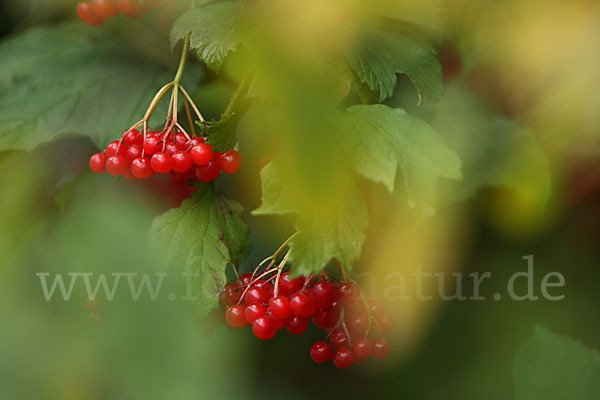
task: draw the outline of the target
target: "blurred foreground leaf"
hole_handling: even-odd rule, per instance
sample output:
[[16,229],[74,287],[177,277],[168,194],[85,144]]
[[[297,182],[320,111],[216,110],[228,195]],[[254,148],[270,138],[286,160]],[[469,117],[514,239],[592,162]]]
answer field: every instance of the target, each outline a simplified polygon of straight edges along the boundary
[[600,398],[600,356],[597,351],[589,349],[582,344],[567,337],[555,334],[542,327],[537,327],[532,337],[525,342],[515,359],[514,368],[514,373],[516,384],[516,400],[594,400]]

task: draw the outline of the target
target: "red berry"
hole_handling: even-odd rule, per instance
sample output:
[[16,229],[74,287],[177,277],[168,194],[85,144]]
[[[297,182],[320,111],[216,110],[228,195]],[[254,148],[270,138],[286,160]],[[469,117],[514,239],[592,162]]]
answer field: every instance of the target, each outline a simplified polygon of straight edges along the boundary
[[359,289],[352,283],[348,282],[343,284],[340,288],[339,293],[341,302],[345,305],[350,304],[354,302],[359,298],[360,294]]
[[172,163],[173,169],[177,172],[184,172],[190,169],[193,164],[191,156],[189,153],[183,151],[179,151],[172,156]]
[[266,310],[263,306],[258,303],[254,303],[247,306],[245,312],[245,317],[247,322],[251,324],[257,319],[264,316],[266,312]]
[[125,144],[118,141],[114,141],[110,143],[109,143],[106,148],[105,153],[107,157],[111,157],[118,154],[124,157],[126,157],[127,147]]
[[372,355],[376,358],[384,358],[388,356],[389,352],[389,345],[385,339],[381,338],[377,338],[372,340]]
[[316,309],[316,304],[314,299],[310,296],[306,294],[302,293],[298,293],[290,299],[290,306],[293,314],[297,316],[304,317],[310,317],[315,313]]
[[218,162],[215,162],[215,160],[211,160],[206,166],[200,166],[196,167],[196,178],[200,181],[206,183],[212,182],[218,177],[219,173],[219,167]]
[[353,337],[366,335],[365,334],[369,326],[369,321],[367,316],[358,314],[360,315],[354,315],[349,318],[346,318],[346,322],[348,329]]
[[333,355],[333,351],[332,347],[328,344],[322,341],[316,341],[312,346],[310,350],[310,355],[313,360],[318,363],[323,363],[327,362],[331,359]]
[[283,320],[287,319],[291,315],[292,311],[291,310],[290,303],[287,297],[283,296],[278,296],[271,299],[269,309],[272,314],[277,318]]
[[219,160],[220,168],[224,173],[229,174],[233,174],[239,171],[240,167],[241,169],[242,162],[240,154],[234,150],[230,150],[222,155]]
[[150,136],[148,137],[147,137],[144,143],[143,148],[144,152],[149,155],[153,155],[157,152],[159,151],[158,145],[159,147],[160,139],[156,136]]
[[350,367],[354,362],[354,354],[351,349],[345,348],[340,348],[335,351],[333,358],[334,363],[336,367],[341,369]]
[[286,326],[286,320],[284,319],[280,319],[273,315],[271,311],[266,311],[268,312],[264,315],[271,320],[272,324],[276,330],[280,330]]
[[116,5],[113,0],[92,0],[91,2],[92,8],[95,14],[99,16],[107,18],[117,15],[119,11]]
[[291,280],[290,272],[286,272],[281,275],[279,282],[280,293],[284,295],[288,296],[292,295],[301,290],[303,284],[303,280],[300,276]]
[[379,300],[375,299],[369,299],[368,304],[369,302],[369,307],[371,312],[377,319],[384,315],[385,311],[383,306]]
[[178,152],[179,152],[179,150],[175,143],[170,143],[165,146],[165,153],[172,155]]
[[131,146],[135,144],[142,144],[142,136],[141,136],[139,131],[134,129],[125,133],[123,137],[123,141],[128,145]]
[[212,146],[207,144],[202,143],[194,146],[190,151],[192,157],[193,163],[200,167],[205,166],[211,161],[213,157]]
[[191,139],[193,147],[194,146],[196,146],[196,145],[205,143],[204,138],[200,137],[192,137]]
[[240,295],[241,294],[236,291],[237,287],[237,285],[233,284],[226,284],[223,291],[220,295],[220,302],[226,306],[230,306],[234,304],[239,300]]
[[264,316],[255,320],[252,325],[252,331],[256,337],[262,340],[268,340],[272,338],[275,334],[276,330],[272,323],[270,319]]
[[346,334],[342,331],[338,329],[331,334],[330,339],[331,343],[334,347],[339,348],[345,347],[349,345],[349,340]]
[[337,324],[339,319],[340,313],[338,308],[332,308],[317,310],[312,318],[313,323],[318,327],[324,329],[332,328]]
[[106,172],[106,164],[107,156],[103,153],[96,153],[90,158],[89,163],[90,168],[93,172],[98,173],[102,173]]
[[355,340],[352,349],[354,353],[356,363],[362,363],[367,361],[371,355],[372,351],[372,346],[368,339],[364,338],[360,338],[362,339]]
[[286,327],[287,331],[291,334],[296,335],[304,333],[308,326],[308,321],[306,318],[295,316],[291,316],[286,322]]
[[248,289],[245,295],[244,300],[245,304],[249,305],[250,304],[257,303],[261,304],[265,303],[267,299],[267,295],[265,289],[261,287],[253,286]]
[[100,25],[104,22],[104,18],[96,14],[93,9],[91,3],[86,1],[81,1],[83,2],[78,3],[76,10],[78,17],[83,21],[91,25],[95,26]]
[[134,144],[127,149],[126,154],[126,158],[129,163],[130,163],[137,158],[142,156],[142,148],[140,145]]
[[228,324],[235,328],[243,327],[247,325],[244,313],[246,307],[242,305],[233,305],[227,309],[225,317]]
[[188,150],[190,143],[185,134],[181,133],[177,133],[175,137],[175,144],[180,151],[184,151]]
[[312,293],[317,303],[318,308],[326,308],[330,306],[333,302],[335,300],[332,295],[330,286],[327,281],[320,281],[312,287]]
[[106,170],[112,175],[117,176],[121,175],[128,169],[128,165],[126,159],[120,155],[116,155],[108,158],[106,162]]
[[132,161],[131,166],[131,172],[133,176],[139,179],[144,179],[149,177],[154,174],[150,161],[146,158],[138,157]]
[[161,153],[157,153],[152,156],[151,161],[151,165],[153,170],[158,173],[167,173],[171,171],[172,167],[171,157],[169,154]]
[[249,285],[252,280],[252,275],[248,273],[244,274],[243,273],[240,277],[240,281],[242,286],[246,286]]

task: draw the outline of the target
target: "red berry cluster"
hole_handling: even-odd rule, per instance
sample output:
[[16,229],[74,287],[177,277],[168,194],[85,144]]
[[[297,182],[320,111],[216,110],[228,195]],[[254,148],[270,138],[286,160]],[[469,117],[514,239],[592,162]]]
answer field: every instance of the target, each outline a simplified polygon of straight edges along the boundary
[[138,18],[147,12],[156,5],[156,0],[93,0],[89,1],[82,1],[78,3],[76,10],[78,17],[83,21],[94,26],[102,25],[106,19],[120,14],[124,14],[132,18]]
[[367,302],[360,294],[360,289],[353,283],[348,282],[340,284],[327,278],[319,280],[301,277],[292,279],[287,271],[281,275],[278,281],[275,276],[265,280],[260,276],[256,278],[249,274],[242,275],[236,283],[227,284],[220,297],[221,302],[228,307],[225,314],[226,321],[231,326],[237,328],[251,325],[255,336],[263,340],[271,339],[277,331],[284,328],[293,335],[304,333],[308,326],[309,319],[318,327],[326,331],[325,341],[316,341],[310,350],[310,356],[316,363],[324,363],[332,359],[337,368],[348,368],[353,364],[366,362],[370,357],[383,358],[389,354],[389,347],[387,341],[379,336],[370,341],[369,337],[375,330],[379,333],[388,331],[391,327],[391,321],[380,302],[373,299]]
[[97,173],[107,172],[115,176],[123,176],[129,179],[145,179],[156,173],[171,173],[175,181],[183,182],[195,178],[202,182],[210,182],[216,179],[221,171],[227,174],[234,174],[241,168],[241,157],[237,151],[231,150],[223,154],[219,152],[213,152],[211,145],[205,143],[204,138],[200,137],[190,137],[183,133],[174,133],[148,132],[145,136],[135,128],[124,133],[120,141],[112,141],[106,148],[104,152],[95,154],[90,158],[89,165],[92,170]]

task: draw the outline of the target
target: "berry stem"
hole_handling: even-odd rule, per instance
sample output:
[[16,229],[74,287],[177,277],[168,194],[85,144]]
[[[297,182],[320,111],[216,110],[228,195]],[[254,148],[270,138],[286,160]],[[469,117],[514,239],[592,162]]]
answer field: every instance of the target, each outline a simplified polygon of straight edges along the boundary
[[240,83],[236,91],[230,101],[225,111],[224,115],[235,115],[235,109],[236,105],[248,92],[252,78],[252,70],[248,69],[245,74]]
[[281,262],[277,268],[278,268],[278,270],[274,286],[274,297],[277,297],[279,290],[279,283],[280,277],[285,266],[288,260],[289,256],[291,252],[291,248],[286,254]]
[[175,86],[175,89],[179,87],[182,79],[189,50],[190,46],[190,33],[187,33],[184,40],[184,45],[180,61],[179,67],[173,82]]
[[189,104],[193,109],[201,122],[205,122],[205,120],[195,104],[186,90],[181,86],[179,86],[179,89]]

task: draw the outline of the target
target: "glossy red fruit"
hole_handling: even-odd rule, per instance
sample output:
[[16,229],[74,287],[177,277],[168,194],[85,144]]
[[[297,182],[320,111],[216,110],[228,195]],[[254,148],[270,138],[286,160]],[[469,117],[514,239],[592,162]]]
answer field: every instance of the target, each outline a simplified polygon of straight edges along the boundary
[[149,155],[153,155],[159,151],[159,149],[160,139],[156,136],[150,136],[148,137],[147,137],[144,143],[143,148],[144,152]]
[[312,293],[317,303],[317,307],[323,309],[328,307],[332,304],[335,299],[332,295],[330,285],[327,281],[318,281],[312,288]]
[[244,299],[245,304],[249,305],[255,303],[264,304],[267,300],[267,295],[265,289],[261,287],[253,286],[247,290]]
[[251,324],[257,319],[262,317],[265,316],[266,311],[265,307],[257,303],[254,303],[247,306],[245,312],[245,317],[247,322]]
[[330,308],[328,309],[321,309],[316,311],[312,318],[313,323],[318,327],[324,329],[328,329],[334,327],[338,323],[340,314],[339,309],[335,308]]
[[381,338],[377,338],[372,340],[372,355],[376,358],[384,358],[388,356],[389,352],[389,345],[387,341],[385,339]]
[[220,157],[219,162],[220,168],[224,173],[229,174],[233,174],[239,171],[242,164],[242,160],[240,154],[235,150],[230,150],[225,153]]
[[137,158],[142,156],[142,146],[138,145],[139,144],[134,144],[129,147],[126,152],[126,158],[129,163],[130,163]]
[[310,355],[313,360],[318,363],[323,363],[327,362],[331,359],[333,355],[333,351],[332,347],[328,344],[322,341],[316,341],[312,346],[310,350]]
[[225,316],[227,323],[234,328],[238,328],[246,326],[247,324],[244,313],[245,311],[245,306],[241,305],[233,305],[227,309]]
[[185,134],[181,133],[177,133],[175,137],[175,144],[180,151],[183,151],[188,150],[190,143],[187,138]]
[[272,338],[275,334],[276,330],[269,318],[263,316],[255,320],[252,325],[252,330],[255,336],[262,340],[268,340]]
[[171,171],[172,167],[171,156],[165,153],[157,153],[152,156],[151,161],[151,165],[153,170],[158,173],[167,173]]
[[213,157],[212,146],[207,144],[202,143],[194,146],[190,151],[192,157],[193,163],[200,167],[205,166],[211,161]]
[[105,153],[107,157],[111,157],[118,154],[124,157],[126,157],[127,147],[124,143],[120,143],[119,141],[114,141],[110,143],[109,143],[106,148]]
[[223,291],[220,295],[220,302],[226,306],[230,306],[235,304],[239,300],[240,294],[237,290],[237,285],[233,284],[226,284]]
[[206,183],[212,182],[218,177],[220,170],[218,164],[215,160],[211,160],[208,164],[204,166],[200,166],[196,167],[196,178],[200,181]]
[[351,318],[346,318],[347,327],[350,333],[353,337],[366,335],[365,334],[369,326],[369,321],[367,315],[356,315],[349,317]]
[[172,156],[172,166],[174,171],[183,173],[191,168],[193,164],[191,156],[189,153],[183,151],[179,151]]
[[354,362],[357,363],[362,363],[367,361],[371,355],[372,351],[372,347],[371,342],[365,338],[361,338],[354,341],[352,348],[355,357]]
[[368,301],[370,312],[376,317],[374,318],[379,318],[385,314],[385,310],[382,304],[379,300],[375,299],[369,299]]
[[252,275],[249,273],[245,273],[247,274],[242,274],[240,277],[240,282],[242,286],[247,286],[252,280]]
[[134,129],[125,133],[123,137],[123,141],[128,145],[131,146],[135,144],[142,144],[143,139],[138,130]]
[[270,312],[277,318],[283,320],[287,319],[292,313],[290,303],[288,298],[284,296],[278,296],[271,299],[269,307]]
[[128,168],[128,164],[125,158],[119,155],[117,155],[108,158],[106,162],[106,168],[107,172],[114,176],[118,176],[123,174]]
[[332,345],[337,348],[347,347],[349,344],[349,340],[346,334],[341,330],[337,329],[331,334],[330,339]]
[[271,311],[266,311],[268,312],[264,315],[270,319],[275,329],[278,330],[283,329],[286,325],[286,319],[280,319],[275,316]]
[[301,290],[303,284],[303,280],[299,277],[292,279],[289,272],[286,272],[281,275],[279,282],[279,288],[282,295],[290,296]]
[[336,367],[341,369],[348,368],[354,363],[354,353],[349,348],[340,348],[335,351],[333,358],[334,363]]
[[149,177],[155,173],[151,166],[150,160],[145,158],[139,157],[132,161],[131,166],[131,172],[133,176],[139,179],[145,179]]
[[356,285],[350,282],[345,282],[340,288],[340,298],[343,303],[349,303],[358,299],[359,295],[359,290],[356,286]]
[[308,326],[308,321],[306,318],[295,316],[291,316],[286,322],[286,327],[287,331],[291,334],[296,335],[304,333]]
[[113,0],[92,0],[91,3],[92,8],[95,14],[101,17],[108,18],[117,15],[119,11],[116,4]]
[[76,10],[78,17],[83,21],[90,25],[97,26],[102,24],[105,19],[95,13],[90,2],[84,1],[78,3]]
[[102,173],[106,172],[106,164],[107,156],[103,153],[96,153],[90,158],[89,162],[89,166],[92,171],[96,173]]
[[290,306],[293,314],[297,316],[304,317],[306,318],[312,316],[316,311],[316,303],[312,296],[303,293],[299,293],[290,298]]
[[195,146],[199,144],[201,144],[205,143],[205,142],[204,138],[200,137],[193,137],[191,138],[192,142],[192,145]]

